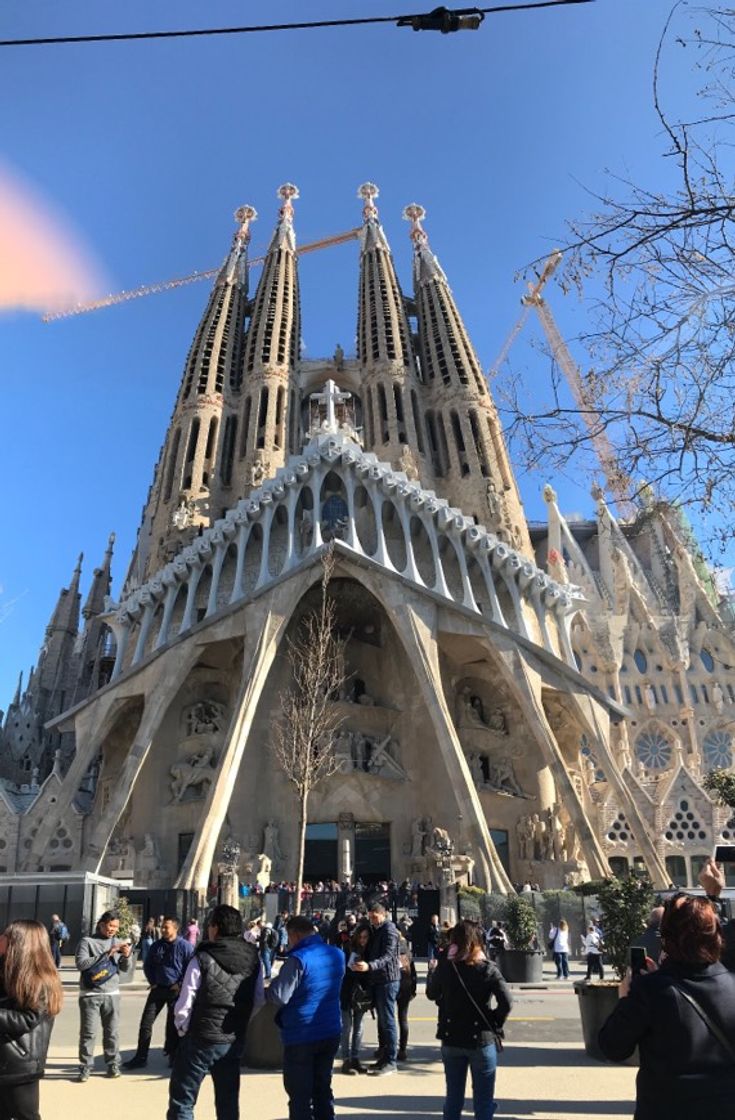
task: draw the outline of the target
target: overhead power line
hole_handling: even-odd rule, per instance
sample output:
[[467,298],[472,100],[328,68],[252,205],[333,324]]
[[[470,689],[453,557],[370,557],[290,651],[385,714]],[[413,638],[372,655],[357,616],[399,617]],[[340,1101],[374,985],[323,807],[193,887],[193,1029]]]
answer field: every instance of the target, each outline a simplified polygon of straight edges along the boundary
[[292,31],[360,26],[380,24],[393,24],[399,27],[410,27],[417,31],[430,30],[448,33],[463,30],[476,30],[487,15],[591,3],[596,0],[532,0],[532,2],[514,5],[508,4],[482,8],[448,9],[442,6],[428,13],[406,14],[279,24],[125,33],[0,40],[0,47],[33,46],[153,40]]

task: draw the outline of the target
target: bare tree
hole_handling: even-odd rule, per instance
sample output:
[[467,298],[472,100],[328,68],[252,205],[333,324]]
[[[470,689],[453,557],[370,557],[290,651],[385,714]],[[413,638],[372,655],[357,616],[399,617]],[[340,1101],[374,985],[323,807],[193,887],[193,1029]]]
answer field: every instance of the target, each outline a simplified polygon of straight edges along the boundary
[[[499,396],[509,413],[509,434],[529,467],[563,468],[591,447],[590,430],[604,433],[617,451],[617,470],[634,495],[645,485],[662,498],[684,505],[705,525],[709,547],[731,544],[735,520],[735,289],[733,248],[735,209],[732,169],[733,126],[735,122],[735,9],[728,8],[684,14],[676,4],[666,22],[653,65],[653,99],[662,127],[662,182],[675,181],[671,187],[643,186],[618,177],[609,193],[596,197],[598,212],[570,224],[572,235],[565,249],[565,268],[558,276],[562,285],[581,287],[592,274],[604,280],[604,294],[592,309],[592,329],[579,337],[596,368],[583,373],[584,404],[573,401],[556,366],[548,399],[539,406],[537,385],[531,395],[518,378],[504,378]],[[688,119],[670,117],[662,102],[661,79],[671,51],[691,49],[700,75],[700,112]]]
[[274,727],[271,748],[276,759],[295,791],[299,807],[298,847],[295,912],[300,913],[309,800],[312,791],[322,781],[337,772],[340,763],[335,753],[337,733],[344,717],[333,702],[346,682],[344,652],[346,641],[337,634],[336,606],[327,589],[334,569],[334,556],[331,549],[324,554],[320,603],[300,620],[295,636],[287,639],[287,655],[292,677],[290,687],[280,695],[281,717]]

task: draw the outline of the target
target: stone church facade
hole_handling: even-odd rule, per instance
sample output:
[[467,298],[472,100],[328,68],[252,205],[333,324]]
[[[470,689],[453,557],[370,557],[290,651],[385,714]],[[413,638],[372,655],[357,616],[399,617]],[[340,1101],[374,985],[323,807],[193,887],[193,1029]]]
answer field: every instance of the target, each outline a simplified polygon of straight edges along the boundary
[[453,873],[503,893],[528,878],[553,888],[642,862],[657,885],[688,880],[717,839],[728,839],[735,826],[701,789],[705,770],[731,763],[735,676],[735,648],[725,619],[671,515],[652,507],[631,524],[618,523],[599,493],[595,521],[567,523],[547,487],[548,524],[528,525],[492,398],[447,281],[422,226],[422,207],[406,207],[414,254],[412,296],[402,292],[370,184],[362,186],[356,357],[302,360],[298,263],[294,227],[295,186],[280,187],[281,209],[256,291],[249,292],[247,256],[253,207],[238,209],[236,234],[194,338],[141,521],[137,544],[118,602],[110,599],[112,542],[94,575],[80,622],[80,564],[53,613],[36,669],[10,705],[0,733],[0,870],[89,870],[134,879],[137,885],[205,890],[226,841],[237,841],[243,879],[265,867],[276,880],[295,876],[297,812],[287,780],[275,763],[269,746],[288,682],[287,640],[318,595],[324,550],[334,551],[333,593],[340,632],[347,635],[348,685],[333,702],[342,720],[337,746],[341,767],[311,796],[309,858],[321,877],[433,878],[448,850]]

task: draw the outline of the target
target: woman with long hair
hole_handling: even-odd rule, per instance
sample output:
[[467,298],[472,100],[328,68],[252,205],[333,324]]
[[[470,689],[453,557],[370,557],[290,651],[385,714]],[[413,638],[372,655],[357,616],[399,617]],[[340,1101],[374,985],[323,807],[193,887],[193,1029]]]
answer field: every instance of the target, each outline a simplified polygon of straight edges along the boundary
[[53,1020],[60,1011],[63,997],[61,983],[51,955],[48,933],[42,923],[32,920],[15,920],[0,934],[0,1120],[39,1120],[39,1080],[43,1076]]
[[599,1043],[604,1055],[615,1062],[627,1059],[638,1045],[640,1064],[637,1080],[635,1120],[688,1120],[701,1116],[725,1116],[730,1114],[735,1093],[735,975],[720,962],[723,941],[718,917],[709,899],[677,894],[667,901],[660,925],[662,956],[660,968],[648,957],[645,973],[626,977],[619,989],[621,998],[600,1032]]
[[556,979],[569,979],[569,927],[565,919],[561,919],[557,926],[552,926],[549,932],[549,942],[557,972]]
[[467,1071],[471,1072],[475,1120],[491,1120],[496,1110],[494,1095],[498,1050],[501,1046],[502,1028],[512,1005],[511,994],[499,970],[485,955],[481,931],[476,922],[461,920],[450,932],[448,950],[427,978],[427,996],[439,1005],[437,1037],[442,1041],[441,1054],[445,1070],[446,1094],[443,1112],[443,1120],[460,1120],[464,1102]]
[[373,1004],[371,989],[365,983],[363,974],[351,970],[350,965],[365,958],[370,937],[370,927],[366,924],[360,924],[354,931],[351,938],[350,951],[340,993],[340,1003],[342,1014],[341,1054],[343,1062],[342,1072],[351,1075],[367,1072],[367,1068],[361,1064],[359,1059],[363,1035],[363,1017]]

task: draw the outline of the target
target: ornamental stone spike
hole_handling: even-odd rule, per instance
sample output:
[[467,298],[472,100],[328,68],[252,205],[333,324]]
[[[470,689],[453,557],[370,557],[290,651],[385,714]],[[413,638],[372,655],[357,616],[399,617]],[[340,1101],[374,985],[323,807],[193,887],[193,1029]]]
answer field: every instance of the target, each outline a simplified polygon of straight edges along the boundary
[[363,210],[363,220],[366,222],[373,220],[378,220],[379,212],[373,200],[379,196],[379,189],[377,185],[371,182],[365,182],[358,188],[357,197],[362,199],[364,203]]

